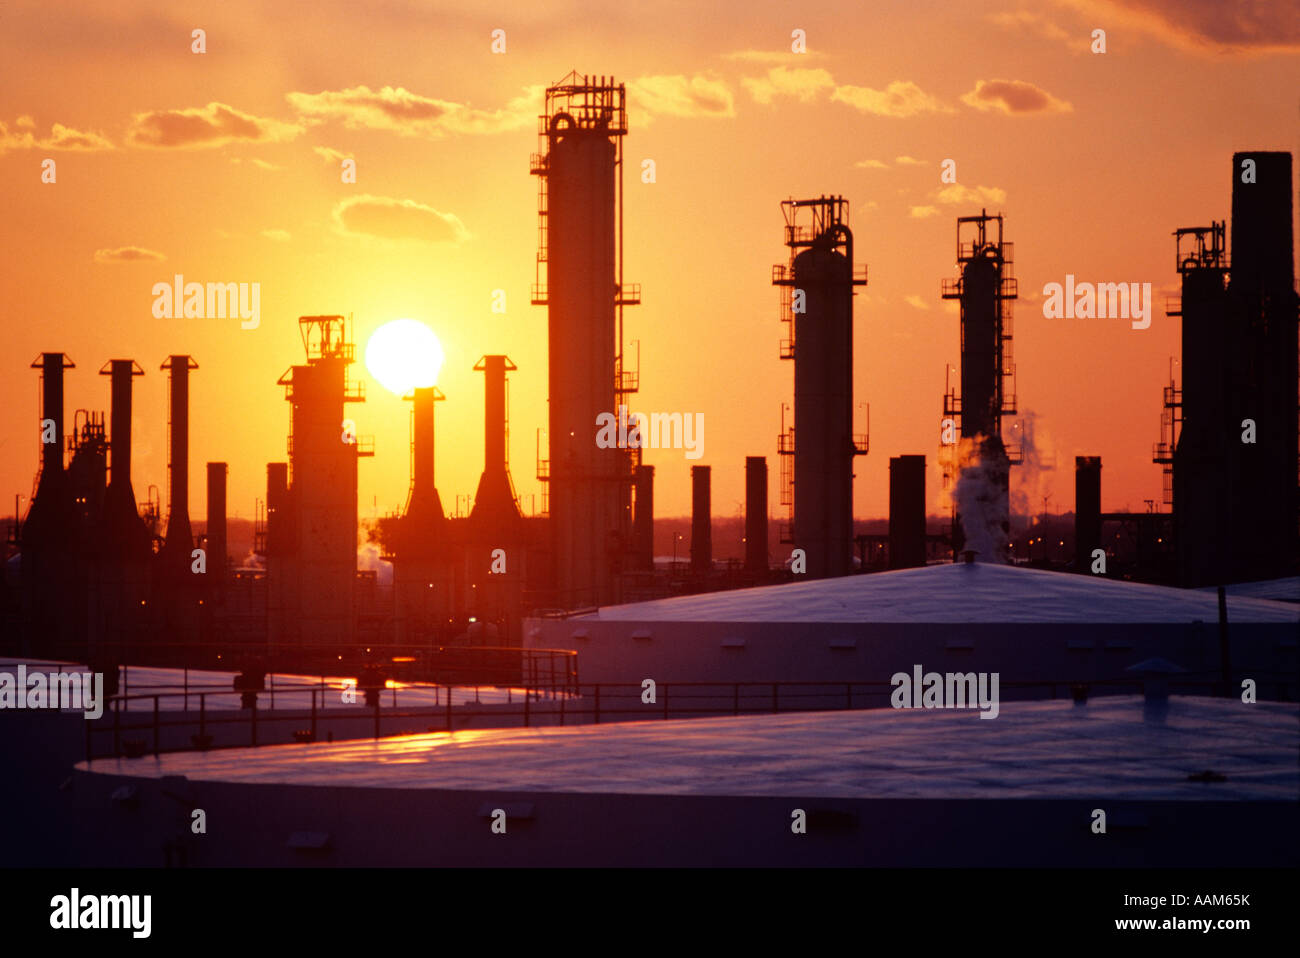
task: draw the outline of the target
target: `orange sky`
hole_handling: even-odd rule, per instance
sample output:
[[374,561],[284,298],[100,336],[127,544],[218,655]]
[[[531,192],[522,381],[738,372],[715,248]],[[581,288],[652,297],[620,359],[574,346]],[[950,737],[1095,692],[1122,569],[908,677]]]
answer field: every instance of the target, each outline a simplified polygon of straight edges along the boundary
[[[205,460],[230,462],[230,513],[248,517],[265,487],[265,462],[284,459],[289,410],[275,379],[302,356],[296,317],[316,313],[352,313],[357,341],[397,316],[428,322],[446,347],[439,412],[438,486],[447,507],[474,490],[482,465],[483,377],[470,369],[485,352],[511,356],[511,472],[526,509],[534,492],[534,430],[546,423],[546,309],[528,305],[537,241],[536,180],[528,172],[543,87],[574,69],[627,81],[626,280],[642,284],[644,305],[628,310],[627,338],[641,340],[641,389],[632,410],[703,412],[715,515],[742,509],[744,456],[768,455],[774,513],[780,404],[791,399],[793,366],[778,359],[778,299],[769,268],[784,260],[780,199],[837,192],[850,199],[856,248],[871,277],[856,301],[856,400],[871,404],[871,455],[857,462],[857,515],[885,516],[890,455],[926,453],[932,508],[938,508],[937,433],[946,363],[958,362],[956,305],[939,299],[939,280],[953,275],[954,219],[985,206],[1005,212],[1022,294],[1014,322],[1020,412],[1033,420],[1048,469],[1028,483],[1013,469],[1012,489],[1056,512],[1073,508],[1073,456],[1103,455],[1103,508],[1140,510],[1162,487],[1150,454],[1179,327],[1159,308],[1176,283],[1171,230],[1228,217],[1233,149],[1295,150],[1300,9],[1285,2],[1233,19],[1218,1],[1141,0],[1127,13],[1102,0],[950,5],[925,2],[793,6],[782,3],[612,5],[599,14],[586,2],[516,5],[319,2],[311,4],[111,3],[7,3],[0,22],[0,164],[4,372],[0,379],[0,494],[30,493],[39,455],[37,373],[26,366],[42,350],[65,350],[77,364],[67,380],[67,408],[108,408],[108,381],[94,374],[108,358],[136,358],[147,372],[136,382],[134,488],[166,487],[166,355],[192,353],[191,516],[202,518]],[[361,515],[400,508],[408,490],[408,409],[355,365],[370,400],[353,409],[359,432],[376,436],[377,457],[360,463]],[[1153,283],[1158,309],[1147,331],[1120,320],[1043,319],[1040,290],[1070,272],[1081,280]],[[261,326],[250,331],[231,319],[154,319],[150,287],[179,273],[193,281],[261,283]],[[689,462],[679,450],[650,450],[660,515],[689,513]],[[339,155],[356,157],[357,184],[340,183]],[[958,189],[940,183],[940,162],[957,161]],[[1106,29],[1107,53],[1089,52],[1090,32]],[[806,31],[807,54],[790,53],[792,30]],[[655,159],[657,183],[640,182],[642,159]],[[207,53],[191,53],[193,29],[206,30]],[[490,52],[495,28],[506,30],[506,54]],[[40,182],[45,158],[56,160],[57,182]],[[496,288],[507,291],[507,313],[490,311]]]

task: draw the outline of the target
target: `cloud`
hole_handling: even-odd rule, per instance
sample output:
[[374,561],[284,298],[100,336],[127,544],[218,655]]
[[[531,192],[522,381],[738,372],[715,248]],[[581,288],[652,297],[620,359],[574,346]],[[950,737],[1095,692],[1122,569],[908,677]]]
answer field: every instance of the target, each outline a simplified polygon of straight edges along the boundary
[[1167,44],[1202,55],[1251,55],[1300,52],[1300,19],[1294,2],[1225,2],[1221,0],[1126,0],[1122,4],[1107,0],[1056,0],[1057,4],[1076,10],[1096,26],[1108,28],[1113,24],[1144,32]]
[[[251,158],[247,161],[258,168],[270,171],[277,171],[283,168],[259,158]],[[229,161],[234,165],[242,165],[243,159],[238,157],[234,157]]]
[[821,59],[826,55],[820,51],[810,51],[800,54],[796,54],[789,50],[783,51],[740,50],[722,54],[725,60],[767,64],[786,64],[806,60]]
[[627,84],[629,98],[634,105],[649,114],[680,117],[734,117],[734,95],[725,82],[700,75],[689,77],[678,74],[641,77]]
[[836,88],[831,99],[854,107],[860,111],[869,114],[901,118],[927,113],[952,111],[911,81],[891,81],[884,91],[865,87],[847,85]]
[[457,245],[468,238],[468,232],[458,217],[412,200],[402,200],[366,194],[343,200],[334,207],[333,217],[339,230],[347,236],[366,236],[392,240],[412,240],[431,243]]
[[889,164],[873,159],[868,159],[859,161],[853,165],[857,168],[880,169],[887,169]]
[[313,152],[327,162],[336,163],[340,163],[345,159],[349,158],[349,154],[343,152],[329,147],[317,146],[312,148]]
[[918,159],[905,155],[895,157],[895,163],[900,166],[920,166],[925,165],[926,161]]
[[765,78],[743,78],[741,81],[757,103],[768,105],[778,96],[793,97],[803,102],[808,102],[817,96],[821,91],[834,88],[833,76],[824,69],[790,68],[779,66],[769,70]]
[[939,203],[950,205],[968,205],[999,204],[1006,201],[1006,191],[999,188],[982,186],[969,187],[959,184],[952,184],[938,190],[932,197]]
[[[1026,30],[1036,33],[1045,38],[1053,40],[1067,41],[1071,36],[1067,31],[1040,14],[1025,10],[1019,10],[1012,12],[1002,12],[985,15],[986,20],[1002,28],[1012,30]],[[1086,49],[1091,40],[1083,40],[1082,45]],[[1082,35],[1087,36],[1090,30]]]
[[144,261],[163,261],[167,258],[161,253],[144,248],[132,246],[108,249],[108,248],[96,250],[93,255],[94,262],[104,264]]
[[259,142],[279,142],[293,139],[305,130],[303,126],[255,116],[218,102],[211,102],[203,108],[150,111],[135,114],[127,133],[127,141],[135,146],[153,148],[200,148],[215,147],[238,141]]
[[51,151],[69,151],[88,152],[113,150],[114,146],[107,138],[97,133],[77,130],[59,123],[54,123],[48,136],[38,139],[34,132],[35,124],[30,116],[19,116],[15,123],[15,130],[11,131],[5,123],[0,122],[0,156],[11,150],[22,150],[36,148]]
[[915,308],[921,310],[929,310],[929,304],[924,301],[921,296],[913,294],[904,296],[904,301]]
[[39,141],[38,146],[43,149],[88,152],[113,150],[114,146],[107,138],[97,133],[77,130],[59,123],[54,123],[49,137]]
[[962,102],[981,111],[997,110],[1010,115],[1045,112],[1050,113],[1072,112],[1073,106],[1068,102],[1060,100],[1031,83],[1023,81],[994,79],[989,81],[978,80],[973,90],[961,96]]
[[285,97],[298,113],[310,121],[340,120],[346,128],[387,130],[405,136],[435,139],[451,134],[492,134],[524,128],[532,124],[542,107],[543,88],[539,85],[526,88],[526,93],[513,99],[503,108],[492,110],[477,109],[466,104],[432,98],[397,87],[386,86],[376,91],[362,85],[341,90],[316,93],[290,92]]
[[280,229],[270,229],[261,231],[261,236],[276,242],[287,242],[291,239],[291,235],[288,231]]
[[931,217],[939,214],[939,208],[929,205],[923,206],[912,206],[910,209],[910,217],[919,219]]

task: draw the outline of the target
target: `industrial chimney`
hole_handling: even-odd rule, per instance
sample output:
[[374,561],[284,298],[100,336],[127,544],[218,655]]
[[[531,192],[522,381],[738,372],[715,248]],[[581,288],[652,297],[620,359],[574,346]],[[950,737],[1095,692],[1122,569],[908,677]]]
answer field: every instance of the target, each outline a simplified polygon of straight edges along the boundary
[[99,372],[110,377],[111,391],[110,435],[110,478],[104,501],[104,545],[110,554],[122,558],[139,559],[147,557],[152,551],[150,533],[138,513],[131,475],[133,377],[144,375],[144,371],[132,359],[114,359],[104,365]]
[[746,509],[745,528],[746,550],[745,569],[750,573],[765,575],[769,570],[768,547],[768,479],[766,458],[759,456],[746,457]]
[[690,549],[692,571],[696,573],[708,573],[712,568],[711,527],[711,466],[691,466],[692,484],[692,532]]
[[508,409],[506,373],[517,368],[505,355],[484,355],[473,368],[485,373],[485,466],[478,485],[469,523],[476,539],[483,543],[490,539],[515,541],[520,537],[522,517],[519,512],[515,493],[508,469]]
[[169,503],[166,538],[161,554],[165,570],[174,573],[189,573],[193,546],[193,536],[188,511],[188,499],[189,371],[199,367],[189,355],[173,355],[160,365],[160,370],[169,370]]
[[925,455],[904,455],[890,458],[889,515],[889,568],[896,569],[924,566],[926,562]]
[[207,482],[206,535],[207,541],[206,572],[208,585],[218,588],[225,584],[228,560],[227,517],[227,477],[228,467],[225,462],[208,462],[206,466]]
[[1102,462],[1100,456],[1076,456],[1075,537],[1076,541],[1075,572],[1090,573],[1093,561],[1093,551],[1101,547],[1101,474]]

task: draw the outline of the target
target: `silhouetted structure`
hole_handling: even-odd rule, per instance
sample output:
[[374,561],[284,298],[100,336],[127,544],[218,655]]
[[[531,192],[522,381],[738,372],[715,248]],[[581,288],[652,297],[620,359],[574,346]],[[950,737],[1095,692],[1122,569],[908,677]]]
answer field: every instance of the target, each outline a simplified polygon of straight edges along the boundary
[[229,569],[227,514],[227,491],[228,465],[224,462],[207,462],[206,467],[207,495],[205,532],[206,566],[206,579],[210,595],[220,595],[228,581]]
[[847,575],[852,569],[853,528],[853,459],[867,451],[866,439],[853,433],[853,289],[867,283],[866,267],[854,264],[853,235],[848,225],[848,202],[839,196],[823,196],[817,199],[783,201],[785,244],[790,250],[790,263],[773,267],[772,283],[781,289],[781,316],[790,333],[782,342],[781,357],[795,360],[794,430],[779,437],[778,453],[793,456],[794,472],[782,471],[792,484],[793,512],[790,535],[782,539],[805,551],[809,578]]
[[1182,382],[1165,387],[1161,439],[1152,458],[1166,467],[1166,497],[1174,512],[1178,583],[1190,587],[1285,576],[1294,572],[1300,547],[1297,446],[1297,304],[1293,260],[1291,154],[1241,151],[1233,155],[1232,245],[1229,259],[1223,222],[1175,231],[1177,267],[1182,279],[1181,301],[1167,312],[1182,319]]
[[[546,91],[544,114],[540,118],[541,151],[532,158],[531,172],[539,177],[539,276],[531,302],[548,306],[549,408],[549,469],[539,469],[539,477],[549,482],[549,507],[557,605],[570,608],[616,600],[624,556],[630,549],[631,485],[640,450],[598,447],[595,441],[596,417],[602,413],[618,414],[625,397],[637,390],[636,372],[624,370],[622,307],[640,303],[639,286],[625,286],[622,273],[622,140],[627,132],[625,87],[605,77],[587,77],[572,73]],[[546,281],[539,279],[545,262]]]
[[904,455],[890,458],[889,515],[889,568],[896,569],[924,566],[926,562],[925,459],[925,455]]
[[708,573],[712,568],[711,509],[711,466],[691,466],[692,488],[692,531],[690,549],[692,573]]
[[1093,551],[1102,547],[1101,534],[1101,477],[1102,461],[1100,456],[1075,456],[1075,571],[1083,573],[1090,572],[1093,562]]
[[[356,637],[355,582],[357,557],[357,458],[373,455],[373,444],[358,438],[345,410],[346,403],[365,401],[363,383],[349,383],[346,369],[354,360],[354,346],[348,334],[345,316],[300,316],[299,325],[307,362],[290,368],[279,380],[292,409],[289,443],[289,487],[284,501],[288,508],[287,545],[284,567],[286,604],[272,633],[276,641],[288,644],[336,645],[351,643]],[[273,506],[268,491],[268,512]]]
[[766,458],[759,456],[750,456],[746,458],[745,568],[747,572],[765,576],[769,570],[768,545],[768,476]]
[[634,545],[635,567],[641,571],[654,571],[654,466],[638,465],[635,472],[635,486]]
[[960,444],[946,444],[945,480],[955,482],[953,536],[954,558],[966,548],[993,553],[984,559],[1004,561],[1009,540],[1009,467],[1020,462],[1018,451],[1003,441],[1002,417],[1016,413],[1010,301],[1017,297],[1017,284],[1012,274],[1013,244],[1003,240],[1003,215],[979,215],[957,218],[957,260],[962,276],[942,281],[942,298],[959,300],[961,333],[961,394],[958,400],[950,387],[944,396],[943,418],[960,424]]

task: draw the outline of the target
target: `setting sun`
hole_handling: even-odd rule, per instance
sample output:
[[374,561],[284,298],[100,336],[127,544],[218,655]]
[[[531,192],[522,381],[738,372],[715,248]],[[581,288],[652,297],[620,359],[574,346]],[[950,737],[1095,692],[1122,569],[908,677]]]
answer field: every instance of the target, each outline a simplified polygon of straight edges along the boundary
[[436,334],[426,324],[410,319],[397,319],[384,324],[369,337],[365,351],[365,365],[372,376],[382,385],[398,396],[404,395],[415,388],[435,385],[444,360],[444,351]]

